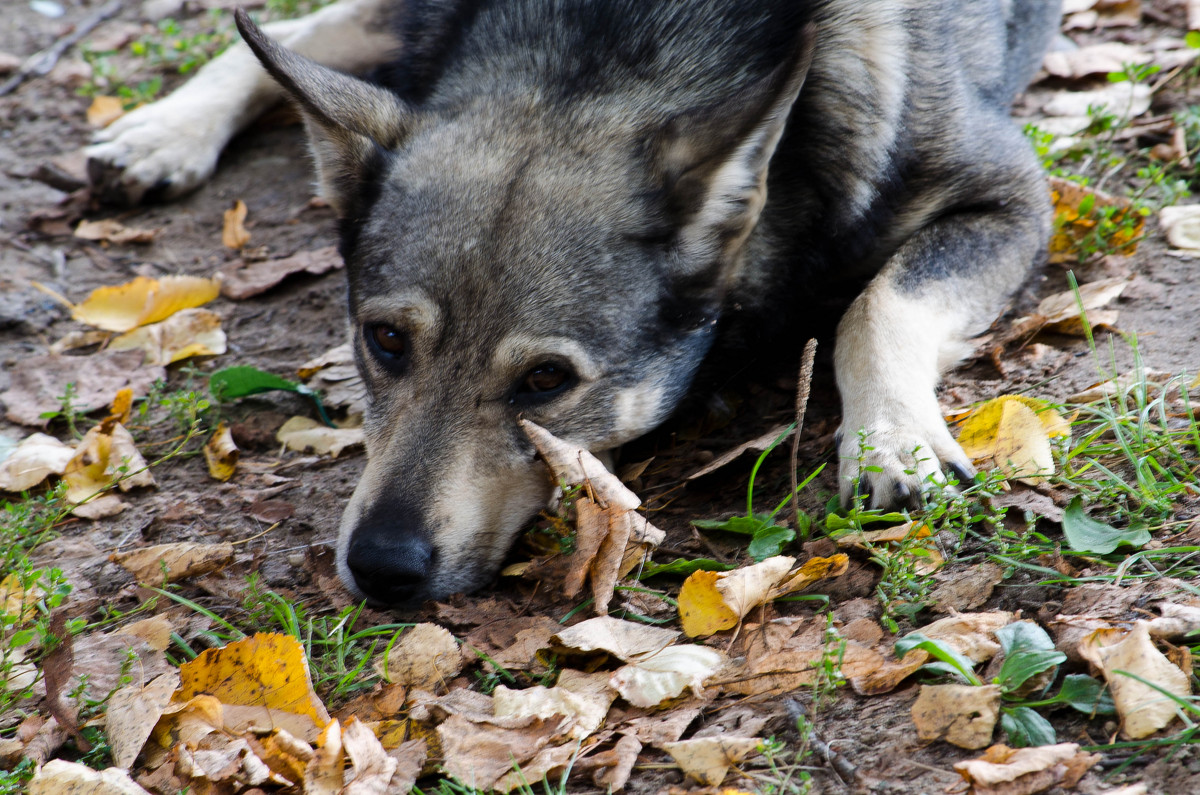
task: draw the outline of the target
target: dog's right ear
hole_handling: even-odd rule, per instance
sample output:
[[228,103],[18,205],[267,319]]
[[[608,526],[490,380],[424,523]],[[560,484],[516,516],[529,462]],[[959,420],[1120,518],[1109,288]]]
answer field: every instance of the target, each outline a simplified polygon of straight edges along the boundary
[[235,12],[237,26],[242,36],[266,70],[303,109],[316,162],[321,193],[339,215],[345,215],[349,204],[379,151],[394,148],[404,136],[412,113],[407,105],[390,91],[321,65],[281,46],[262,31],[242,9]]

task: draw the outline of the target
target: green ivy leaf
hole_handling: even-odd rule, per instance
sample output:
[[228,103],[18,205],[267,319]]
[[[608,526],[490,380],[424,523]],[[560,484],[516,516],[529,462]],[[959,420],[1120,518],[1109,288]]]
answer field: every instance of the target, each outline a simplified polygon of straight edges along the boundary
[[663,564],[650,563],[645,566],[638,579],[644,579],[654,576],[666,574],[671,575],[687,576],[697,571],[703,570],[708,571],[726,571],[737,568],[733,565],[720,562],[715,560],[702,558],[689,560],[680,558]]
[[970,684],[978,686],[984,684],[973,671],[974,663],[955,649],[942,641],[931,639],[918,632],[913,632],[895,642],[894,651],[898,657],[903,657],[909,650],[918,649],[925,651],[946,666],[935,666],[934,664],[922,666],[938,673],[955,673]]
[[1019,651],[1038,650],[1047,651],[1056,649],[1053,641],[1043,628],[1031,621],[1017,621],[1003,627],[995,632],[1005,654],[1009,655]]
[[1075,551],[1096,554],[1110,554],[1123,544],[1139,548],[1151,540],[1151,535],[1145,527],[1131,527],[1125,530],[1121,530],[1087,516],[1083,510],[1081,498],[1076,496],[1065,509],[1062,524],[1065,537],[1071,549]]
[[1000,722],[1001,728],[1007,733],[1009,745],[1016,748],[1041,746],[1055,744],[1057,740],[1054,728],[1046,719],[1029,707],[1002,708]]
[[765,526],[770,524],[769,517],[763,514],[757,514],[752,517],[741,515],[736,515],[724,520],[692,520],[692,524],[700,529],[707,530],[715,530],[743,535],[753,536]]
[[1086,674],[1071,674],[1065,677],[1061,688],[1054,700],[1066,704],[1084,714],[1111,715],[1116,713],[1115,705],[1106,684]]
[[995,681],[1001,688],[1002,693],[1012,693],[1032,677],[1056,667],[1067,659],[1066,655],[1056,650],[1041,650],[1025,649],[1006,655]]
[[767,558],[779,555],[784,547],[795,539],[796,533],[792,529],[771,524],[760,527],[754,534],[752,540],[747,549],[748,554],[757,562],[761,562]]
[[302,384],[250,366],[235,366],[216,371],[210,376],[209,391],[220,401],[234,400],[253,395],[273,391],[289,391],[309,397],[313,401],[322,420],[326,426],[334,427],[328,416],[318,393],[314,390]]

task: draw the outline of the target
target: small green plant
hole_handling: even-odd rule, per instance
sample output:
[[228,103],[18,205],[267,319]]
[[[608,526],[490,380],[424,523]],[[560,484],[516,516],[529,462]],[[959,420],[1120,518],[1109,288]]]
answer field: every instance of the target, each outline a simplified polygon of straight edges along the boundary
[[57,411],[42,412],[40,418],[48,421],[61,420],[65,422],[72,437],[79,439],[83,436],[78,427],[79,420],[83,416],[83,412],[74,404],[78,394],[75,382],[68,382],[64,388],[64,393],[55,399],[59,401],[60,407]]
[[21,795],[28,791],[28,784],[36,771],[36,763],[31,757],[24,757],[10,770],[0,770],[0,795]]
[[[703,530],[715,530],[751,537],[747,552],[757,562],[778,554],[795,539],[798,531],[806,537],[812,520],[805,514],[799,513],[802,527],[793,529],[775,523],[776,516],[793,500],[793,493],[789,493],[770,513],[755,513],[753,503],[755,479],[766,457],[787,438],[794,428],[794,424],[783,431],[759,456],[751,470],[747,490],[746,515],[736,515],[724,520],[693,520],[691,524]],[[825,468],[823,463],[797,486],[794,493],[798,493],[818,476]]]
[[177,21],[170,18],[158,21],[158,35],[144,37],[130,44],[130,50],[133,55],[143,58],[151,65],[157,67],[171,67],[180,74],[187,74],[206,63],[225,49],[233,39],[231,27],[220,9],[212,9],[209,18],[211,30],[191,35],[185,35]]

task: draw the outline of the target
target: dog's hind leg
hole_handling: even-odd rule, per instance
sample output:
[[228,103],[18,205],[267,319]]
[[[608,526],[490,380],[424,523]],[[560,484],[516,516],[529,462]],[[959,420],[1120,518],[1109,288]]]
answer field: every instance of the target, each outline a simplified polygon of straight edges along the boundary
[[943,467],[969,482],[975,470],[946,426],[934,393],[940,374],[972,350],[969,338],[985,330],[1041,252],[1049,229],[1048,198],[1041,178],[1031,166],[1027,173],[1008,181],[1009,193],[940,215],[907,239],[854,303],[840,322],[835,353],[836,376],[843,404],[843,423],[840,430],[840,489],[843,505],[850,502],[856,486],[872,507],[916,504],[925,490],[943,478]]
[[[191,80],[162,100],[133,110],[97,134],[87,151],[89,178],[103,200],[134,205],[146,198],[172,198],[200,186],[214,171],[222,149],[236,133],[285,96],[244,43],[239,42],[201,69]],[[393,57],[399,45],[389,23],[395,4],[393,0],[342,0],[305,17],[272,23],[265,27],[270,34],[292,50],[340,71],[357,72],[367,71]]]

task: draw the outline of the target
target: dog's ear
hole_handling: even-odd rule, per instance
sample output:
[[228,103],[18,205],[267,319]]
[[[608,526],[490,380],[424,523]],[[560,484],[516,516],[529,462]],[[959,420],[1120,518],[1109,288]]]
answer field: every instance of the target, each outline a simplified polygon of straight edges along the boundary
[[405,135],[411,112],[405,103],[390,91],[321,65],[283,47],[264,33],[240,8],[234,15],[240,33],[266,70],[303,109],[315,158],[321,192],[339,214],[344,215],[353,196],[380,151],[394,148]]
[[765,203],[768,166],[811,65],[817,30],[811,23],[804,26],[794,40],[788,59],[745,91],[720,104],[687,111],[671,119],[651,140],[651,156],[665,187],[671,213],[680,225],[681,260],[686,271],[688,263],[707,268],[717,261],[728,262],[751,232]]

